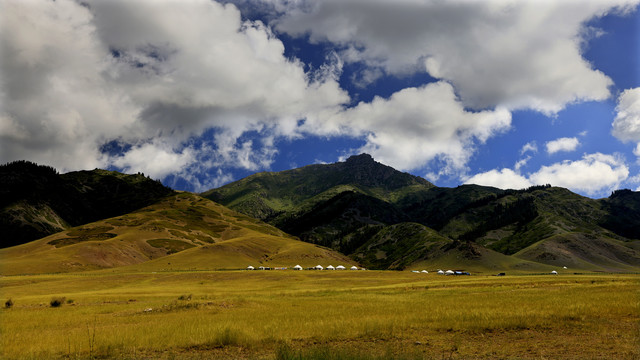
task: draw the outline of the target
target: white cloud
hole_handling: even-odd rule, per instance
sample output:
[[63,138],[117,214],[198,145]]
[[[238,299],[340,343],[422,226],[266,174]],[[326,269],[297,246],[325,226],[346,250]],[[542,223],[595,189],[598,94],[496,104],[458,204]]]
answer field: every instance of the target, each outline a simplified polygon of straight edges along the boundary
[[496,187],[502,189],[520,189],[529,187],[533,185],[527,178],[512,170],[507,168],[499,170],[496,169],[475,175],[465,181],[466,184],[473,184]]
[[585,155],[581,160],[573,161],[566,161],[547,166],[542,166],[540,170],[529,176],[531,182],[537,184],[550,184],[557,186],[564,187],[591,195],[607,190],[611,191],[617,188],[629,175],[629,169],[620,157],[598,153]]
[[628,183],[632,184],[636,184],[640,183],[640,174],[637,175],[632,177],[629,177],[627,180]]
[[336,113],[309,119],[302,129],[316,134],[320,133],[325,135],[349,133],[354,136],[366,136],[366,144],[355,152],[367,152],[379,161],[401,170],[421,168],[431,161],[440,161],[443,166],[439,171],[445,175],[457,174],[463,171],[474,150],[475,144],[485,142],[490,136],[509,128],[511,120],[511,113],[503,109],[492,111],[470,112],[465,110],[457,98],[451,85],[444,82],[437,82],[418,88],[407,88],[395,93],[389,99],[375,98],[371,103],[361,103],[354,107]]
[[535,141],[530,141],[532,142],[527,143],[522,147],[520,151],[520,155],[522,155],[526,153],[526,152],[530,152],[537,153],[538,149],[537,145]]
[[635,148],[634,147],[633,153],[635,156],[640,157],[640,143],[638,143]]
[[605,1],[601,0],[563,1],[430,1],[407,0],[391,2],[352,0],[328,0],[320,2],[308,1],[283,2],[290,6],[276,28],[295,36],[309,34],[312,41],[329,41],[347,49],[341,54],[347,62],[362,62],[373,68],[397,75],[427,71],[434,77],[451,82],[459,93],[464,104],[476,108],[484,108],[502,105],[512,109],[529,108],[548,113],[558,112],[568,103],[585,100],[602,100],[608,98],[612,81],[583,58],[581,46],[598,32],[585,28],[585,23],[591,19],[613,11],[626,12],[637,4],[637,0]]
[[[157,178],[173,174],[201,188],[219,181],[202,182],[199,176],[215,168],[241,168],[253,171],[269,167],[277,153],[276,137],[298,138],[308,134],[362,137],[367,143],[356,151],[368,151],[380,161],[404,170],[426,167],[432,177],[463,173],[477,146],[511,125],[510,109],[531,108],[546,112],[557,111],[572,101],[606,99],[610,80],[581,58],[581,41],[585,40],[584,22],[611,10],[626,1],[543,2],[339,1],[309,2],[288,0],[259,3],[279,10],[278,29],[296,35],[308,32],[312,40],[328,40],[338,45],[339,52],[328,55],[325,65],[311,71],[298,60],[285,57],[283,44],[263,22],[244,21],[235,6],[207,0],[167,1],[88,0],[81,2],[66,0],[40,2],[0,1],[0,163],[23,158],[52,165],[63,171],[114,165],[133,172],[142,171]],[[387,74],[402,75],[427,71],[443,81],[419,87],[402,89],[387,99],[380,98],[345,109],[351,98],[338,84],[344,62],[362,62],[366,65],[352,80],[362,87]],[[112,141],[129,145],[122,155],[103,154],[101,146]],[[538,151],[534,142],[524,146],[521,153]],[[214,176],[221,181],[231,179],[225,171]],[[249,132],[257,134],[251,141],[242,136]],[[620,100],[619,115],[628,107]]]
[[521,168],[525,166],[532,157],[530,156],[528,156],[524,158],[519,160],[515,163],[514,168],[516,172],[519,172]]
[[465,182],[502,188],[511,188],[516,189],[535,185],[548,184],[565,188],[591,196],[598,195],[603,195],[618,188],[629,176],[629,169],[622,158],[618,156],[595,153],[593,154],[585,154],[582,159],[574,161],[565,161],[542,167],[537,171],[526,176],[520,174],[510,169],[494,170],[474,175]]
[[[238,140],[246,131],[256,131],[262,136],[297,136],[297,121],[311,113],[338,108],[350,99],[337,83],[341,64],[338,58],[312,73],[306,73],[302,62],[284,57],[284,46],[262,22],[243,21],[236,7],[205,0],[191,0],[183,2],[131,1],[88,1],[81,4],[75,1],[62,0],[54,2],[5,1],[0,4],[0,105],[0,162],[27,159],[52,165],[63,171],[115,165],[131,171],[142,171],[161,176],[170,173],[169,165],[182,169],[199,169],[198,159],[215,157],[217,162],[230,161],[224,165],[254,170],[269,163],[274,153],[273,144],[258,147],[256,156],[246,154],[257,146]],[[215,154],[198,154],[206,147],[190,146],[192,140],[211,128],[217,129],[219,144],[205,148]],[[133,146],[124,155],[112,158],[99,151],[102,145],[113,140]]]
[[171,173],[180,172],[188,166],[193,163],[195,156],[193,149],[189,148],[184,149],[180,152],[176,152],[166,144],[155,142],[140,145],[134,147],[121,157],[118,157],[113,160],[113,165],[117,166],[127,172],[135,172],[140,171],[153,178],[163,178]]
[[617,113],[612,126],[612,134],[619,139],[623,141],[632,141],[636,142],[640,141],[640,88],[635,88],[633,89],[628,89],[621,93],[618,99],[618,104],[616,108]]
[[95,29],[91,15],[87,9],[69,1],[51,2],[31,2],[5,1],[0,4],[0,37],[1,41],[0,62],[0,148],[0,161],[27,159],[52,165],[62,170],[103,166],[107,163],[98,150],[98,143],[107,139],[117,137],[131,125],[136,113],[136,108],[104,79],[103,73],[109,69],[110,62],[104,55],[103,46],[94,38]]
[[545,144],[547,153],[552,154],[562,151],[568,152],[573,151],[577,148],[580,144],[579,140],[575,137],[570,138],[564,137],[551,141],[550,141]]

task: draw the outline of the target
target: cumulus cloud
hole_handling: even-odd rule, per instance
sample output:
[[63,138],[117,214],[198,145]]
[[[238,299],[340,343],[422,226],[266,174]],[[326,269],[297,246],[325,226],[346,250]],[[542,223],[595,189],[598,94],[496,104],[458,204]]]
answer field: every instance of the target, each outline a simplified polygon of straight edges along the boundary
[[494,169],[483,173],[477,174],[466,180],[466,184],[473,184],[496,187],[502,189],[520,189],[529,187],[533,185],[527,178],[512,170],[507,168],[499,170]]
[[318,42],[326,41],[341,45],[345,61],[366,63],[368,69],[380,69],[390,74],[399,75],[425,71],[434,77],[452,82],[465,105],[481,109],[502,105],[512,109],[529,108],[548,113],[558,112],[568,103],[584,100],[602,100],[608,98],[612,81],[583,58],[581,46],[598,32],[584,27],[587,21],[612,11],[627,12],[635,6],[636,0],[604,1],[600,0],[570,1],[426,1],[408,0],[391,2],[352,0],[327,0],[319,2],[311,1],[279,2],[289,6],[279,21],[277,29],[295,36],[309,34],[311,40]]
[[[568,2],[454,2],[405,0],[397,2],[342,0],[315,2],[282,0],[257,2],[254,10],[274,20],[275,31],[260,21],[248,21],[234,5],[205,0],[170,1],[68,0],[38,2],[10,0],[0,2],[0,162],[25,159],[53,165],[62,171],[112,166],[161,178],[172,175],[190,183],[197,189],[230,180],[229,167],[255,171],[269,167],[278,151],[276,138],[300,138],[307,135],[348,136],[365,140],[365,145],[352,152],[368,152],[381,161],[403,170],[426,169],[434,177],[467,173],[467,164],[481,143],[510,127],[512,109],[529,108],[552,114],[573,101],[607,99],[611,80],[580,57],[582,42],[592,33],[584,28],[585,21],[611,11],[623,11],[632,0]],[[399,76],[427,72],[441,81],[398,91],[387,99],[379,98],[350,107],[350,95],[338,85],[344,63],[363,63],[362,70],[351,78],[361,88],[388,74]],[[312,41],[330,41],[337,50],[328,54],[325,64],[314,69],[296,59],[285,56],[284,45],[276,35],[285,32],[296,37],[307,33]],[[627,123],[629,108],[626,100],[619,100],[620,125]],[[119,154],[104,151],[104,144],[121,143]],[[534,142],[524,146],[521,153],[538,151]],[[207,181],[200,175],[222,167]]]
[[[284,46],[262,22],[243,21],[236,7],[205,0],[191,0],[186,2],[126,1],[91,1],[81,2],[62,0],[42,2],[5,1],[1,3],[0,102],[0,162],[23,158],[52,165],[62,170],[114,166],[133,171],[144,171],[159,177],[169,174],[173,165],[178,172],[196,164],[203,157],[215,157],[217,163],[254,170],[269,163],[275,151],[273,145],[262,143],[255,156],[239,155],[255,149],[255,145],[239,139],[246,131],[255,131],[264,136],[297,136],[296,122],[311,113],[340,107],[350,99],[337,82],[338,62],[330,63],[313,73],[304,72],[304,64],[284,56]],[[217,129],[219,142],[207,147],[190,145],[193,140],[209,129]],[[124,154],[109,156],[100,151],[103,145],[113,141],[130,145]],[[205,149],[216,153],[200,154]]]
[[155,178],[163,178],[172,173],[179,172],[186,167],[193,163],[195,155],[192,148],[187,148],[178,153],[171,148],[162,143],[154,142],[134,147],[123,155],[118,157],[113,160],[113,164],[127,172],[141,171]]
[[562,137],[564,138],[559,138],[555,140],[550,141],[545,144],[547,153],[552,154],[563,151],[567,152],[574,151],[580,144],[579,140],[575,137],[570,138],[566,137]]
[[443,165],[439,172],[443,175],[449,175],[463,171],[470,157],[474,152],[474,144],[484,142],[490,137],[508,128],[511,122],[511,113],[504,109],[489,110],[477,112],[468,112],[456,97],[453,87],[445,82],[436,82],[417,88],[407,88],[395,93],[388,99],[378,97],[369,103],[361,103],[354,107],[332,114],[316,118],[309,118],[303,129],[313,133],[329,135],[348,132],[354,136],[365,136],[366,144],[355,152],[367,152],[379,161],[401,170],[417,169],[432,161],[437,160]]
[[629,175],[629,170],[627,166],[620,157],[598,153],[584,155],[581,160],[573,161],[566,161],[547,166],[542,166],[540,170],[535,173],[530,175],[529,178],[533,183],[540,184],[550,184],[563,187],[593,195],[604,190],[612,190],[618,187]]
[[612,134],[619,139],[623,141],[629,141],[640,142],[640,88],[623,90],[618,99],[618,104],[616,108],[617,113],[612,126]]
[[577,192],[592,196],[600,194],[605,194],[619,187],[621,183],[629,177],[629,168],[620,156],[596,153],[592,154],[585,154],[580,160],[559,162],[548,166],[543,166],[537,171],[526,176],[522,175],[510,169],[493,170],[475,175],[467,180],[466,183],[516,189],[538,184],[550,184],[554,186],[564,187]]
[[137,111],[136,107],[109,84],[102,75],[111,66],[102,46],[93,36],[96,29],[92,21],[92,16],[87,9],[69,1],[51,2],[32,2],[4,1],[0,6],[0,88],[0,156],[2,161],[24,158],[53,165],[60,169],[81,168],[91,168],[106,165],[106,160],[98,149],[98,143],[118,136],[131,125]]

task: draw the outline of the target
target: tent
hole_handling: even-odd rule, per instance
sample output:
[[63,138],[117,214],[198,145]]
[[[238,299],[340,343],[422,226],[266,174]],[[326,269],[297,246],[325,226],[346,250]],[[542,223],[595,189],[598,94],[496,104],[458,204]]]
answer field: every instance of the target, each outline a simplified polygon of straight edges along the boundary
[[352,270],[357,270],[359,269],[355,266],[353,266],[349,269]]
[[428,271],[427,270],[423,270],[420,272],[424,273],[428,273]]
[[442,270],[438,270],[437,273],[441,275],[444,275],[446,273]]
[[299,265],[295,265],[293,269],[296,270],[300,270],[304,269]]
[[339,265],[336,267],[336,270],[344,270],[347,268],[343,267],[345,266]]
[[318,265],[314,268],[317,270],[323,270],[323,267],[320,265]]
[[327,266],[326,270],[335,270],[335,267],[331,266],[333,265],[328,265],[330,266]]
[[551,271],[552,276],[553,275],[557,275],[558,274],[557,271],[553,270],[554,271]]
[[245,269],[248,270],[253,270],[256,269],[252,266],[249,266]]
[[445,275],[454,275],[455,273],[455,272],[451,270],[447,270],[445,273]]

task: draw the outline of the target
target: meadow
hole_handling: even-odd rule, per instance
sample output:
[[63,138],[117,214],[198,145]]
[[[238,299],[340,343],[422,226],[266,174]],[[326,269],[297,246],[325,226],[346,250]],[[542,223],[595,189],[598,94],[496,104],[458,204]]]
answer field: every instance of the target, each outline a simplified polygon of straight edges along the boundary
[[0,311],[0,357],[4,359],[91,359],[95,358],[156,359],[470,359],[640,359],[640,276],[619,274],[484,276],[445,277],[440,275],[387,271],[243,271],[125,272],[118,269],[77,273],[0,277],[1,294],[3,307]]

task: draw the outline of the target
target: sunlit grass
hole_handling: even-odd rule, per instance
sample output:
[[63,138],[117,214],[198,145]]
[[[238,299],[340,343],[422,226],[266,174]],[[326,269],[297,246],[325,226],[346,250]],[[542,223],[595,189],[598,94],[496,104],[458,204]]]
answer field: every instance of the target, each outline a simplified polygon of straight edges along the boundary
[[[197,358],[202,356],[224,358],[352,358],[356,359],[399,358],[534,358],[547,357],[578,358],[639,358],[640,277],[632,275],[473,277],[459,278],[398,272],[284,272],[234,271],[230,272],[126,273],[98,272],[94,273],[1,277],[2,296],[15,302],[11,308],[0,310],[2,330],[0,345],[2,358],[71,358],[110,357]],[[49,302],[53,296],[73,299],[73,303],[51,309]]]

